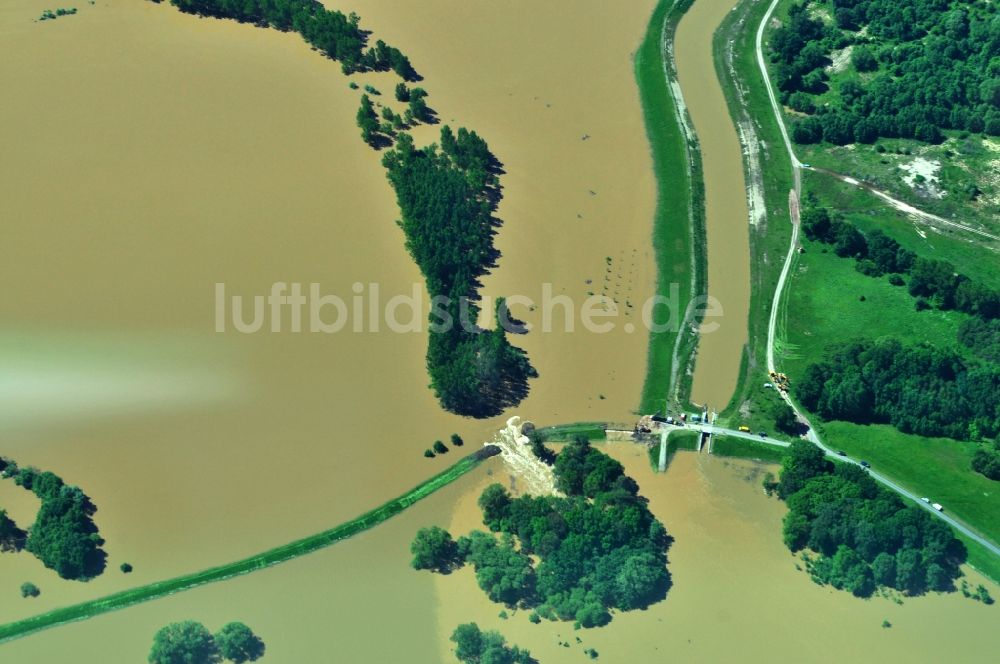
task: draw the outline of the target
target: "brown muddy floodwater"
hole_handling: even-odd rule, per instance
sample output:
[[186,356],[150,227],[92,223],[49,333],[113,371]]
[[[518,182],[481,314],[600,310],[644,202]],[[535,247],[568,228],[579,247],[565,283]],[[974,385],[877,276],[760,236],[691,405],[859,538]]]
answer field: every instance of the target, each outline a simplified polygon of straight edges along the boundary
[[677,31],[675,49],[679,81],[701,148],[706,204],[708,294],[721,304],[722,315],[707,317],[702,327],[694,373],[691,400],[722,411],[732,398],[738,378],[743,349],[747,341],[750,288],[749,250],[749,221],[741,149],[715,69],[712,50],[714,32],[738,0],[696,0],[680,21]]
[[[224,282],[230,295],[266,295],[274,282],[320,283],[324,292],[351,297],[353,283],[378,283],[383,301],[423,283],[394,222],[399,213],[376,154],[360,141],[355,123],[358,97],[337,65],[310,51],[297,36],[181,14],[165,3],[113,0],[79,4],[79,14],[39,23],[46,0],[1,2],[0,211],[4,234],[0,258],[0,453],[54,472],[85,489],[99,508],[96,518],[110,555],[108,572],[87,584],[61,581],[28,554],[0,554],[0,622],[231,560],[337,524],[414,486],[452,459],[424,460],[423,449],[457,431],[472,448],[491,436],[503,420],[471,421],[443,413],[427,387],[424,333],[215,333],[215,283]],[[346,0],[330,4],[361,14],[364,26],[411,56],[442,119],[477,129],[505,164],[499,268],[485,280],[485,294],[540,296],[545,283],[580,304],[590,291],[617,299],[626,313],[611,334],[534,333],[520,339],[541,374],[517,413],[541,424],[590,419],[628,422],[639,399],[646,364],[647,334],[623,330],[654,285],[650,240],[655,188],[631,61],[654,2],[465,3]],[[200,619],[214,629],[229,620],[244,620],[264,637],[273,662],[323,661],[334,641],[340,662],[437,661],[432,580],[409,570],[408,542],[418,526],[450,520],[450,504],[477,475],[460,482],[374,532],[282,567],[37,635],[0,647],[4,661],[142,662],[154,631],[171,620]],[[33,519],[31,499],[5,483],[0,500],[24,527]],[[381,101],[390,104],[393,75],[353,77],[382,89]],[[29,579],[42,589],[41,598],[22,602],[16,588]],[[538,326],[541,311],[514,311]],[[437,129],[420,129],[417,140],[431,141]],[[126,560],[136,569],[127,577],[116,570]]]
[[[780,536],[784,505],[761,490],[764,473],[777,467],[686,452],[678,452],[663,476],[651,470],[645,448],[631,443],[609,443],[601,448],[621,461],[675,541],[668,555],[673,584],[665,600],[643,611],[615,615],[605,628],[575,631],[571,623],[529,623],[527,611],[516,611],[506,620],[497,617],[502,606],[490,602],[476,584],[472,570],[466,567],[451,575],[434,577],[442,601],[439,640],[443,661],[449,661],[449,633],[458,623],[476,621],[482,628],[497,629],[546,664],[588,662],[584,649],[596,648],[602,662],[624,663],[631,662],[988,662],[994,660],[997,607],[980,604],[955,593],[905,600],[901,606],[883,598],[860,600],[847,593],[816,585],[794,566],[800,561],[783,546]],[[450,530],[456,535],[483,528],[476,498],[490,481],[508,482],[502,474],[484,478],[458,501]],[[988,583],[972,570],[966,570],[971,584]],[[881,628],[883,619],[892,622],[891,629]]]

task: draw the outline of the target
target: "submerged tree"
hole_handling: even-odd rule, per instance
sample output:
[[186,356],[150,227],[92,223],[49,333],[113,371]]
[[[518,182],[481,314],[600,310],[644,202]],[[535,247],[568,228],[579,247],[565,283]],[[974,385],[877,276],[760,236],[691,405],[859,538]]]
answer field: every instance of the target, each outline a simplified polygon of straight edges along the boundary
[[264,655],[265,649],[265,644],[249,627],[240,622],[231,622],[224,626],[214,637],[222,657],[236,664],[255,661]]
[[165,626],[156,633],[148,661],[152,664],[215,664],[221,661],[221,655],[213,636],[202,624],[194,621],[183,621]]

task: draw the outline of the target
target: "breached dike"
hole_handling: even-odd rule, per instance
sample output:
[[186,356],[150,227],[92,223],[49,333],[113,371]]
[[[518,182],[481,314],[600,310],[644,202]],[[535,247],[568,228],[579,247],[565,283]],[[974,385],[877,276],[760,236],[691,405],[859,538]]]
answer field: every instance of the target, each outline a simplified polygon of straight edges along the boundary
[[556,489],[552,468],[536,457],[531,450],[529,438],[521,432],[521,417],[513,416],[508,419],[504,428],[499,431],[491,442],[486,444],[487,447],[497,447],[502,458],[511,475],[518,481],[518,492],[533,495],[560,495]]

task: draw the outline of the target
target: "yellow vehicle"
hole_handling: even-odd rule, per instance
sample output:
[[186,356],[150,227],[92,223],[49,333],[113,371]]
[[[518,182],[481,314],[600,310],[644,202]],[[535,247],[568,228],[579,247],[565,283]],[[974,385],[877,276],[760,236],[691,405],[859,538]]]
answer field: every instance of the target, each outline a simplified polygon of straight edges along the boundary
[[741,432],[749,432],[750,430],[749,426],[745,425],[742,425],[737,428]]

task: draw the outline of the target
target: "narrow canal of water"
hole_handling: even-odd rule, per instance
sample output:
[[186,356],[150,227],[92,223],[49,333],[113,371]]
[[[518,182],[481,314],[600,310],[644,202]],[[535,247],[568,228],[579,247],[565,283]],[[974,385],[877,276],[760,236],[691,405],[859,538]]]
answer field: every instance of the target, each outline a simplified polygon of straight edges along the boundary
[[708,294],[720,302],[722,315],[706,317],[701,333],[692,390],[692,400],[722,410],[731,399],[737,383],[743,349],[747,339],[750,285],[748,212],[741,149],[715,69],[712,50],[714,32],[738,0],[697,0],[679,23],[675,46],[678,75],[685,101],[701,145],[706,205]]

